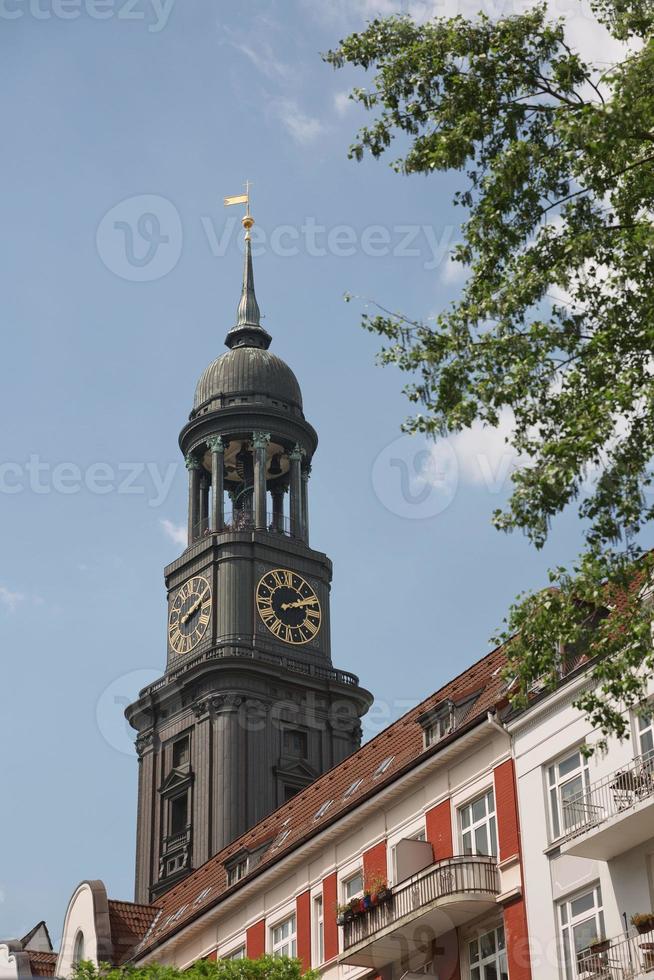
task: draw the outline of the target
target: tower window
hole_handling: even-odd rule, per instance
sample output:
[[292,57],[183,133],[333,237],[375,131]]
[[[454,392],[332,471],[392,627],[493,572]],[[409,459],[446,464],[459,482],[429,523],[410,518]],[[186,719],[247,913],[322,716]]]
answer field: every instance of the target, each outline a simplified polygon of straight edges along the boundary
[[307,732],[293,729],[285,729],[283,732],[283,750],[285,755],[306,759],[308,754],[308,743]]
[[188,793],[175,797],[170,801],[169,820],[169,833],[171,837],[182,833],[186,831],[188,822]]
[[172,762],[173,768],[182,768],[189,765],[190,757],[190,753],[189,736],[186,736],[173,743],[172,750]]
[[80,930],[75,937],[73,959],[74,966],[79,964],[85,959],[85,944],[84,933]]

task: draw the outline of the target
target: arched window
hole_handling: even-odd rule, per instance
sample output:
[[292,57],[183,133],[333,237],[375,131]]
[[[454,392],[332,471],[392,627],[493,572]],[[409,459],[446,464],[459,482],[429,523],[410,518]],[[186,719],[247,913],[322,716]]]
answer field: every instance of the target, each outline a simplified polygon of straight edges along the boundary
[[80,929],[75,937],[73,959],[73,964],[76,965],[80,963],[85,957],[85,942],[83,933]]

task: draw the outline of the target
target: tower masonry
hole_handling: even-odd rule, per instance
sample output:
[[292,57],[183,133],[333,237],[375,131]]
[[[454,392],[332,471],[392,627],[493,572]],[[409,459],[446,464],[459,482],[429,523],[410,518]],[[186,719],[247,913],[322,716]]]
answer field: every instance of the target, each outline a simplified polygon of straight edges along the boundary
[[[328,557],[310,546],[309,495],[311,462],[319,440],[304,416],[300,386],[292,370],[270,350],[271,336],[262,326],[254,286],[250,233],[253,221],[249,214],[242,220],[246,231],[243,287],[235,325],[226,336],[227,350],[207,367],[197,384],[193,409],[178,439],[188,470],[188,546],[164,571],[168,598],[166,671],[125,712],[135,730],[139,767],[135,901],[150,902],[317,777],[360,747],[362,718],[373,700],[354,675],[331,665],[329,590],[333,568]],[[251,868],[256,854],[247,856]]]

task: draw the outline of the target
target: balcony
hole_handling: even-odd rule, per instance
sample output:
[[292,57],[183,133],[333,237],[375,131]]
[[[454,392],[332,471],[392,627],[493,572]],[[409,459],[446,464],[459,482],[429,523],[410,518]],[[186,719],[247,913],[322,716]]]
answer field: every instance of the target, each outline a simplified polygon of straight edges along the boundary
[[580,951],[576,953],[575,975],[578,980],[636,980],[651,976],[654,971],[654,932],[634,936],[624,934]]
[[339,961],[353,965],[379,968],[395,961],[407,961],[418,945],[424,949],[424,944],[471,920],[484,912],[496,907],[496,898],[499,893],[499,874],[495,860],[488,857],[458,856],[434,864],[394,887],[389,900],[370,909],[344,924],[344,951]]
[[635,758],[629,765],[592,784],[587,790],[566,802],[564,814],[567,832],[560,852],[572,855],[607,861],[654,837],[654,752]]
[[[208,517],[203,521],[196,522],[193,527],[193,543],[214,534],[256,530],[256,523],[253,511],[235,509],[226,513],[220,532],[209,527]],[[283,535],[289,537],[296,537],[292,519],[281,514],[269,512],[266,515],[265,527],[260,528],[260,530]]]

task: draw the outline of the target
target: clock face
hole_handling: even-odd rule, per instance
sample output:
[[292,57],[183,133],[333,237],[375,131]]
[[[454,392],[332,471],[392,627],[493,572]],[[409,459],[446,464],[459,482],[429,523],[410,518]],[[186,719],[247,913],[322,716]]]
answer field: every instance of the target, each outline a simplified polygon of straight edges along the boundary
[[206,578],[198,575],[187,581],[178,591],[170,607],[168,627],[169,643],[175,653],[184,654],[193,649],[203,637],[209,624],[212,598],[210,585]]
[[256,603],[259,614],[266,627],[279,639],[292,644],[304,644],[316,638],[321,626],[321,607],[317,596],[311,585],[297,573],[283,569],[273,569],[265,574],[258,583],[256,594]]

